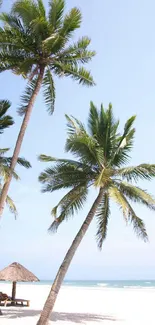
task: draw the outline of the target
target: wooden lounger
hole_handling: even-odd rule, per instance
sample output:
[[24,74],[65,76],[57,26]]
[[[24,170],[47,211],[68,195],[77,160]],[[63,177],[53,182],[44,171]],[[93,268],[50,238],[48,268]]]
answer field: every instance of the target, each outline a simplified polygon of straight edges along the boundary
[[20,306],[25,306],[29,307],[30,305],[30,300],[20,299],[15,299],[13,300],[9,298],[8,297],[5,301],[0,301],[0,305],[1,303],[2,302],[3,302],[5,307],[9,304],[11,304],[15,306],[22,305]]
[[21,304],[19,305],[25,306],[25,303],[28,308],[30,305],[30,300],[20,299],[15,299],[15,300],[11,302],[15,303],[15,305]]

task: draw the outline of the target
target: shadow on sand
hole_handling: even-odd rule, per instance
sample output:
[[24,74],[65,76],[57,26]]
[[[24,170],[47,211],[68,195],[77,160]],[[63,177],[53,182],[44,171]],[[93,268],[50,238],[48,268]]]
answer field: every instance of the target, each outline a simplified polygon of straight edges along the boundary
[[[114,317],[106,315],[101,315],[85,313],[71,313],[57,312],[53,312],[50,320],[54,322],[61,321],[68,321],[73,322],[78,324],[82,323],[81,324],[86,321],[96,322],[105,321],[116,321],[116,319]],[[39,316],[41,312],[40,310],[30,310],[24,309],[18,310],[6,308],[2,310],[3,314],[4,315],[0,316],[0,320],[2,318],[14,319],[18,317],[25,318],[23,317],[28,317]]]

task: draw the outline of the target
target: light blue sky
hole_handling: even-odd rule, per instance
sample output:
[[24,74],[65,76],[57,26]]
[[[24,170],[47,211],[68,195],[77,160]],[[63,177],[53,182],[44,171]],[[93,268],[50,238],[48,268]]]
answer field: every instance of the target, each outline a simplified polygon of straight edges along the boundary
[[[12,184],[10,193],[14,199],[20,213],[16,222],[6,209],[0,227],[0,269],[14,261],[22,263],[43,279],[51,279],[55,277],[56,270],[88,211],[93,199],[92,194],[82,212],[72,220],[61,227],[56,235],[51,236],[46,232],[51,220],[50,211],[61,196],[61,192],[50,195],[40,193],[40,185],[37,180],[39,173],[46,166],[37,161],[36,156],[42,153],[60,157],[65,157],[63,150],[66,134],[64,113],[71,114],[85,122],[87,117],[90,99],[98,105],[102,102],[106,107],[111,100],[113,105],[115,116],[120,118],[122,123],[133,114],[137,113],[135,146],[131,163],[136,164],[143,162],[155,162],[155,40],[154,36],[155,26],[154,14],[155,10],[155,4],[153,0],[144,1],[104,0],[67,0],[67,10],[75,5],[81,8],[83,15],[83,23],[75,38],[82,35],[87,35],[91,37],[92,43],[91,47],[97,51],[97,55],[89,66],[94,76],[97,86],[93,88],[84,88],[69,80],[65,79],[56,81],[57,96],[55,113],[52,117],[48,116],[41,95],[38,98],[24,142],[21,154],[31,161],[34,168],[28,171],[20,169],[21,182]],[[95,221],[91,226],[75,257],[67,275],[67,279],[138,279],[155,278],[155,261],[154,257],[155,245],[155,214],[136,206],[137,214],[145,219],[150,241],[147,245],[137,239],[132,231],[132,227],[126,227],[120,212],[116,206],[112,206],[111,220],[109,226],[108,238],[104,244],[102,252],[98,251],[95,240]],[[16,111],[19,102],[19,98],[25,86],[25,82],[18,77],[14,76],[10,73],[0,74],[0,98],[9,98],[12,102],[12,112],[17,124],[7,131],[1,140],[1,146],[13,148],[14,144],[21,122],[21,118],[17,116]],[[151,183],[144,183],[143,187],[155,194],[155,181]],[[4,0],[3,9],[7,10],[13,1]]]

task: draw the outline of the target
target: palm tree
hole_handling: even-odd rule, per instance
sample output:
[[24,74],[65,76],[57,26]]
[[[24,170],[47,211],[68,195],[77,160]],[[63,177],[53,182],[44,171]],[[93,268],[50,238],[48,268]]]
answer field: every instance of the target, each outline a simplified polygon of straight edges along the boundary
[[[11,171],[10,167],[11,159],[13,158],[4,156],[5,153],[9,151],[9,148],[1,149],[0,150],[0,196],[2,191],[3,185],[3,183],[7,181],[8,178],[11,174],[16,180],[20,179],[15,171]],[[14,124],[13,118],[9,115],[7,115],[7,113],[11,105],[10,101],[4,100],[0,100],[0,134],[3,134],[4,130]],[[10,196],[6,195],[6,203],[11,213],[13,213],[16,219],[17,214],[17,210],[15,205],[13,201]],[[18,159],[17,163],[27,168],[30,168],[31,166],[29,162],[23,158],[18,158]],[[2,315],[2,311],[0,309],[0,315]]]
[[[22,100],[21,107],[19,107],[19,113],[24,116],[22,125],[17,139],[11,163],[11,169],[14,170],[21,147],[24,136],[36,98],[42,86],[45,100],[49,114],[53,114],[55,99],[55,89],[53,76],[64,77],[62,76],[70,77],[83,85],[92,86],[94,82],[90,72],[84,69],[83,65],[91,60],[96,53],[87,49],[91,40],[87,37],[83,37],[74,43],[70,44],[70,41],[75,31],[80,27],[82,19],[81,13],[79,9],[73,8],[68,14],[64,15],[65,4],[65,0],[49,0],[49,12],[47,16],[42,0],[17,0],[13,5],[10,13],[2,13],[0,16],[0,21],[4,23],[4,27],[0,29],[0,72],[10,70],[17,75],[21,75],[28,80],[26,90],[21,99]],[[0,200],[0,217],[3,211],[6,197],[11,181],[11,175],[3,188]]]
[[[20,179],[19,178],[19,177],[15,171],[11,171],[10,166],[12,157],[6,157],[5,155],[9,150],[9,148],[1,148],[0,151],[0,194],[1,194],[3,183],[7,181],[11,173],[16,180]],[[0,134],[3,134],[4,130],[14,124],[13,118],[9,115],[7,114],[9,109],[10,109],[11,104],[9,101],[5,100],[0,100]],[[15,216],[16,218],[17,214],[17,210],[14,203],[12,199],[7,195],[6,199],[6,203],[10,210]],[[29,162],[23,158],[18,158],[17,162],[18,164],[27,168],[30,168],[31,166]]]
[[78,160],[59,159],[43,155],[41,155],[39,159],[46,162],[53,162],[55,166],[52,166],[40,174],[39,180],[43,185],[43,192],[52,192],[61,189],[68,189],[67,193],[53,209],[52,213],[55,219],[49,229],[51,231],[56,231],[61,223],[74,215],[78,210],[82,209],[87,197],[88,192],[92,186],[97,190],[98,194],[93,204],[90,209],[86,218],[71,245],[59,269],[46,302],[42,313],[37,325],[46,325],[50,316],[60,288],[67,271],[74,255],[94,217],[96,218],[97,224],[97,232],[96,236],[99,249],[101,249],[104,240],[107,234],[108,222],[110,215],[110,199],[114,200],[122,211],[125,221],[133,224],[134,230],[138,236],[145,240],[148,238],[144,223],[140,217],[138,217],[131,204],[133,202],[142,204],[152,210],[155,210],[155,199],[144,190],[139,187],[132,184],[132,182],[136,183],[140,180],[151,180],[155,175],[155,164],[152,165],[144,163],[137,166],[125,166],[130,157],[130,152],[133,146],[133,142],[135,131],[133,124],[135,120],[135,115],[126,121],[122,135],[118,132],[119,122],[114,119],[111,103],[106,111],[102,105],[99,112],[91,101],[88,119],[88,132],[83,124],[75,118],[66,116],[68,125],[68,137],[66,143],[65,149],[76,157]]

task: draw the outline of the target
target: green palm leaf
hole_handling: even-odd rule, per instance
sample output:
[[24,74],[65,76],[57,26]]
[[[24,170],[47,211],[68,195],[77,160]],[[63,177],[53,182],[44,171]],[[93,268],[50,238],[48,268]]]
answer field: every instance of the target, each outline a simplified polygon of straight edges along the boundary
[[34,93],[37,81],[37,77],[35,78],[27,84],[27,86],[24,93],[21,97],[21,104],[18,109],[18,113],[20,116],[25,115],[26,111],[33,94]]
[[58,163],[53,167],[48,168],[43,172],[41,173],[39,177],[39,181],[44,185],[42,191],[45,192],[52,192],[59,189],[67,188],[71,188],[75,186],[83,185],[85,182],[86,175],[89,175],[88,183],[88,187],[90,184],[94,176],[93,172],[89,171],[88,165],[85,169],[81,168],[69,163]]
[[23,22],[26,28],[28,28],[30,27],[30,23],[39,16],[40,16],[40,12],[39,12],[37,4],[36,5],[35,1],[29,0],[17,0],[12,7],[12,13],[15,17],[20,18]]
[[14,124],[13,118],[9,115],[6,114],[9,109],[11,105],[12,104],[8,101],[6,100],[0,100],[0,134],[1,134],[5,131],[3,130],[9,127]]
[[124,217],[127,223],[128,217],[128,205],[125,198],[124,197],[117,187],[113,186],[110,188],[109,188],[108,192],[109,196],[112,200],[116,202],[122,211]]
[[84,123],[81,123],[77,118],[76,120],[73,116],[69,117],[66,113],[65,115],[67,122],[67,133],[70,135],[82,134],[86,134],[86,130],[83,124]]
[[94,139],[90,137],[86,134],[84,136],[84,134],[82,135],[78,135],[72,136],[69,138],[67,140],[65,148],[67,152],[72,152],[76,157],[80,157],[81,161],[89,165],[89,164],[93,164],[95,167],[97,163],[97,145],[95,139]]
[[9,151],[9,148],[4,148],[2,149],[1,147],[0,152],[0,156],[1,158],[4,154],[5,153]]
[[126,202],[126,203],[128,207],[128,221],[130,221],[133,225],[134,230],[137,236],[144,240],[145,241],[149,240],[148,239],[148,236],[146,230],[145,225],[142,219],[138,217],[131,206],[127,200],[123,195],[122,193],[122,196]]
[[69,217],[73,216],[75,212],[77,213],[81,208],[82,210],[83,205],[86,201],[87,196],[88,192],[87,188],[84,186],[82,186],[80,185],[75,187],[64,196],[60,201],[57,206],[53,208],[52,213],[53,217],[54,215],[55,220],[49,228],[50,231],[56,231],[61,223],[65,220],[67,221]]
[[137,166],[133,166],[119,169],[120,170],[116,171],[117,175],[121,176],[122,178],[127,180],[129,182],[133,181],[137,182],[139,179],[143,179],[150,180],[154,177],[155,177],[155,164],[141,164]]
[[97,219],[97,232],[96,236],[99,249],[101,249],[104,241],[107,235],[108,219],[109,221],[110,213],[110,208],[109,197],[107,193],[104,193],[102,201],[98,208],[96,215]]
[[47,106],[47,109],[50,114],[52,114],[54,110],[55,98],[55,88],[53,79],[52,75],[50,71],[51,70],[47,68],[46,71],[43,82],[44,90],[44,94],[45,102]]
[[129,154],[131,150],[133,147],[133,143],[135,132],[135,128],[132,128],[133,124],[135,120],[136,116],[132,116],[132,117],[128,119],[124,127],[124,131],[122,136],[118,137],[116,147],[113,153],[112,158],[113,166],[119,167],[124,164],[130,159],[130,155]]
[[82,16],[80,10],[78,8],[74,8],[70,10],[70,11],[64,18],[61,30],[60,29],[60,34],[61,36],[70,38],[72,35],[73,31],[74,31],[81,26],[82,18]]
[[78,83],[84,85],[88,86],[92,86],[95,85],[93,78],[90,72],[84,69],[84,67],[78,67],[74,65],[68,64],[62,64],[61,62],[57,61],[54,62],[54,67],[51,69],[54,69],[55,74],[59,76],[60,77],[65,76],[70,77],[74,80],[80,82]]
[[6,24],[4,25],[8,25],[8,27],[12,27],[13,28],[18,30],[16,31],[20,30],[22,32],[24,31],[23,27],[21,23],[20,19],[19,19],[13,15],[6,13],[4,13],[4,12],[0,14],[0,20]]
[[11,196],[7,196],[6,203],[10,211],[10,212],[14,214],[15,218],[15,220],[18,214],[16,207],[13,201],[10,197]]
[[120,190],[123,194],[124,195],[132,201],[136,203],[144,204],[146,207],[152,210],[155,210],[155,200],[146,190],[142,190],[141,188],[134,186],[128,183],[122,182],[118,183],[116,183]]
[[37,0],[38,4],[39,12],[40,12],[40,16],[44,17],[45,19],[46,17],[46,12],[43,1],[41,0]]
[[54,30],[54,31],[61,27],[63,22],[63,17],[65,5],[65,1],[63,0],[52,0],[54,1],[50,1],[49,4],[50,9],[49,12],[49,22],[51,26],[52,30]]
[[76,160],[66,159],[61,159],[49,156],[42,154],[43,155],[39,155],[38,160],[42,162],[56,162],[63,163],[70,166],[71,165],[75,167],[76,168],[84,168],[82,169],[88,168],[88,166],[83,164],[82,162],[74,161]]
[[[18,214],[16,207],[13,201],[10,196],[7,196],[6,201],[6,203],[11,213],[14,214],[15,220]],[[0,186],[0,192],[1,194],[2,187],[1,183]]]

